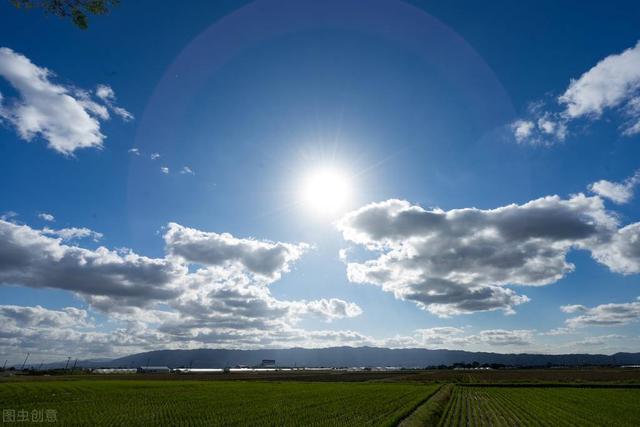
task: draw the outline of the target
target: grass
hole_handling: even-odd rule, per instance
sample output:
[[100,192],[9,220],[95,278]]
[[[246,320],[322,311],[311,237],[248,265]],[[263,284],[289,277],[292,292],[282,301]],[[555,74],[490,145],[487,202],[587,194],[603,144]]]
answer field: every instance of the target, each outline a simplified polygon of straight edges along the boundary
[[541,388],[537,387],[459,387],[454,388],[454,392],[439,426],[475,425],[486,426],[572,426],[576,425],[587,426],[637,426],[640,422],[640,389]]
[[401,427],[417,427],[437,425],[437,424],[445,410],[450,399],[454,388],[454,384],[446,384],[441,387],[411,414],[398,425]]
[[0,403],[3,409],[27,410],[56,409],[58,425],[127,426],[150,425],[250,425],[254,426],[273,425],[359,426],[368,425],[394,426],[427,397],[436,391],[437,385],[402,383],[335,383],[211,381],[185,381],[131,380],[125,381],[78,380],[74,381],[45,381],[11,382],[0,384]]

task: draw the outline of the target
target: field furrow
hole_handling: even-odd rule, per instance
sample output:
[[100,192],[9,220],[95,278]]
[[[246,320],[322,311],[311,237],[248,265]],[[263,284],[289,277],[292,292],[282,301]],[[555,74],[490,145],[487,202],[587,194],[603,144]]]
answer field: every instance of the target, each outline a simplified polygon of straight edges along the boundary
[[531,387],[481,387],[457,386],[446,411],[441,420],[441,426],[569,426],[635,426],[640,425],[640,389],[577,388]]

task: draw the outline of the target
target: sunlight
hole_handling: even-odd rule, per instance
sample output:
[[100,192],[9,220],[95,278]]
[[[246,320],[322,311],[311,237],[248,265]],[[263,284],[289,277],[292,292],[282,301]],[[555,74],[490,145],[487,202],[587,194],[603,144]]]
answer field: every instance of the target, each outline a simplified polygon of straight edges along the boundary
[[338,212],[346,203],[351,194],[351,183],[348,176],[341,171],[331,168],[322,168],[311,172],[303,179],[301,187],[301,198],[304,204],[314,212],[325,215]]

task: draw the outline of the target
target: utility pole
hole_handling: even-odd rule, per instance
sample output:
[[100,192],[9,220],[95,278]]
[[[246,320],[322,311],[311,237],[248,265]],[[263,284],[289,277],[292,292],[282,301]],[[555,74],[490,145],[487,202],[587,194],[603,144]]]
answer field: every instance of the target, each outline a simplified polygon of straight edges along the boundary
[[29,357],[30,353],[27,353],[27,354],[21,368],[21,370],[23,370],[27,361]]
[[71,357],[68,357],[68,359],[65,366],[65,370],[69,369],[68,368],[68,367]]
[[38,368],[38,371],[41,370],[42,364],[43,366],[43,362],[42,360]]
[[72,372],[73,371],[75,370],[78,359],[76,357],[74,364],[72,368]]
[[3,372],[5,370],[8,359],[5,359],[5,361],[3,367]]
[[147,361],[147,367],[151,366],[150,365],[150,358],[148,358]]

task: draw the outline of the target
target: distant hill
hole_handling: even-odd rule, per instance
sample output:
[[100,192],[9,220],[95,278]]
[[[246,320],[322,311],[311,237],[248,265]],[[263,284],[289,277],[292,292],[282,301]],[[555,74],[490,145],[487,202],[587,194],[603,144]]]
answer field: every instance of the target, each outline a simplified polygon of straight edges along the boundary
[[209,367],[214,368],[232,367],[238,365],[256,366],[264,359],[274,359],[278,366],[333,367],[366,367],[389,366],[411,368],[459,363],[502,364],[512,366],[543,366],[548,364],[573,366],[580,365],[621,365],[640,364],[640,353],[618,353],[611,355],[587,354],[510,354],[453,350],[403,349],[395,349],[368,347],[332,347],[317,349],[294,348],[286,349],[244,350],[210,349],[182,350],[161,350],[136,354],[108,361],[104,360],[82,361],[77,364],[84,367],[137,367],[149,364],[170,367],[191,366],[195,368]]

